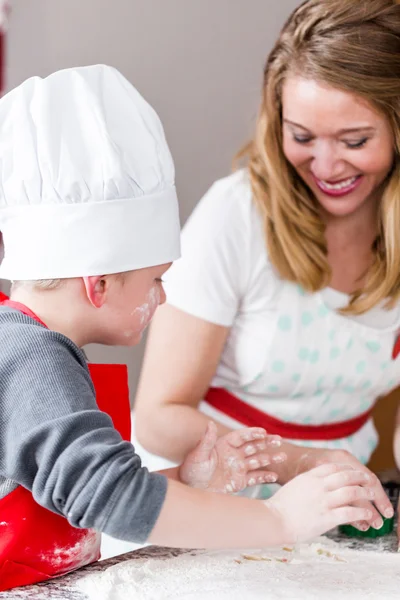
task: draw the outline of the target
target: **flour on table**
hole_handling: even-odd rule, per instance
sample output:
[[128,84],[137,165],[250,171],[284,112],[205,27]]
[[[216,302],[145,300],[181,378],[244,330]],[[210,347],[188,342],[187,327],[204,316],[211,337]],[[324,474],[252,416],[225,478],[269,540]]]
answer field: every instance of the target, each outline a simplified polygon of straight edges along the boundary
[[313,543],[275,549],[236,551],[194,551],[169,558],[143,558],[127,561],[111,567],[103,572],[84,577],[77,585],[92,600],[274,600],[278,599],[293,600],[396,599],[400,599],[400,556],[396,554],[353,550],[347,549],[326,538],[320,538]]

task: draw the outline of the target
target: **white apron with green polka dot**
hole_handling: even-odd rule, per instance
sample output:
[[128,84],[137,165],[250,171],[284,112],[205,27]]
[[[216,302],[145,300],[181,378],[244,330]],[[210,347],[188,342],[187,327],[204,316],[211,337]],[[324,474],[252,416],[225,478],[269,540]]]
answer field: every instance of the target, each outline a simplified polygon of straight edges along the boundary
[[[400,358],[392,361],[392,351],[400,321],[397,317],[391,326],[383,329],[371,327],[328,308],[324,302],[322,294],[308,294],[296,285],[284,281],[280,287],[277,313],[267,326],[274,328],[269,341],[264,363],[245,385],[229,389],[232,393],[258,409],[284,421],[307,425],[327,424],[353,419],[373,407],[378,398],[400,384]],[[348,450],[362,462],[367,463],[377,444],[377,434],[371,419],[356,434],[343,439],[327,441],[308,441],[290,440],[300,445],[316,447],[339,448]],[[200,410],[236,429],[240,424],[202,402]],[[212,385],[223,385],[221,378],[217,376]]]

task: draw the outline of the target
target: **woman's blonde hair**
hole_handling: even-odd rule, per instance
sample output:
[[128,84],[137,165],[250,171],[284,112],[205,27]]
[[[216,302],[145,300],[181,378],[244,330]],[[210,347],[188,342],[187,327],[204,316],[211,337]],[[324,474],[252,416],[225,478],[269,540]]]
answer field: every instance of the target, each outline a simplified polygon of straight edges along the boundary
[[390,307],[400,295],[400,4],[393,0],[306,0],[294,11],[284,26],[280,36],[268,59],[264,72],[263,96],[254,139],[238,155],[247,159],[253,194],[265,221],[267,247],[273,264],[284,279],[299,283],[306,291],[315,292],[329,284],[331,272],[327,259],[327,250],[323,224],[313,195],[285,158],[282,145],[282,85],[288,75],[298,74],[357,95],[365,99],[386,117],[393,130],[395,142],[393,167],[385,183],[378,219],[378,234],[373,246],[374,260],[368,271],[364,287],[353,294],[344,313],[361,314],[385,299]]

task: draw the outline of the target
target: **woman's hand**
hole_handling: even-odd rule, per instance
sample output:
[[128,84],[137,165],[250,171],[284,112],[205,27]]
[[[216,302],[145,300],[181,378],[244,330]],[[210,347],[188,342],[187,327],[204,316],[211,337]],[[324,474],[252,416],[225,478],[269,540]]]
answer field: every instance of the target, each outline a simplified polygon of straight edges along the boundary
[[217,492],[229,493],[238,492],[249,486],[266,483],[271,483],[277,481],[277,474],[268,468],[272,465],[280,463],[286,459],[286,455],[280,451],[281,441],[279,436],[269,436],[263,428],[247,428],[233,431],[218,438],[216,423],[209,422],[205,433],[197,446],[188,454],[180,468],[179,472],[180,480],[190,486]]
[[379,529],[383,523],[381,515],[387,518],[393,517],[394,511],[392,505],[376,475],[347,451],[309,448],[305,448],[303,453],[299,457],[296,467],[296,473],[302,473],[323,464],[331,463],[339,465],[347,465],[358,471],[366,473],[370,478],[368,485],[374,494],[374,499],[373,503],[368,501],[356,502],[354,506],[368,508],[372,511],[371,517],[368,521],[364,521],[352,523],[352,525],[364,531],[371,526],[376,529]]

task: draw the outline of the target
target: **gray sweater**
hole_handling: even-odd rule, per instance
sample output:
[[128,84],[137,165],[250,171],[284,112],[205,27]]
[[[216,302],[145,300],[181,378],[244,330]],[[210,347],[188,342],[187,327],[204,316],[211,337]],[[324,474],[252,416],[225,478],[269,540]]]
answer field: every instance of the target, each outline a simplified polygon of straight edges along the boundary
[[167,481],[164,476],[150,473],[142,464],[131,443],[122,440],[107,414],[98,410],[93,387],[83,352],[67,337],[47,329],[30,318],[10,308],[0,306],[0,498],[8,495],[18,484],[31,491],[36,502],[50,510],[67,518],[71,525],[80,528],[93,528],[123,540],[141,542],[146,540],[156,521],[165,498]]

